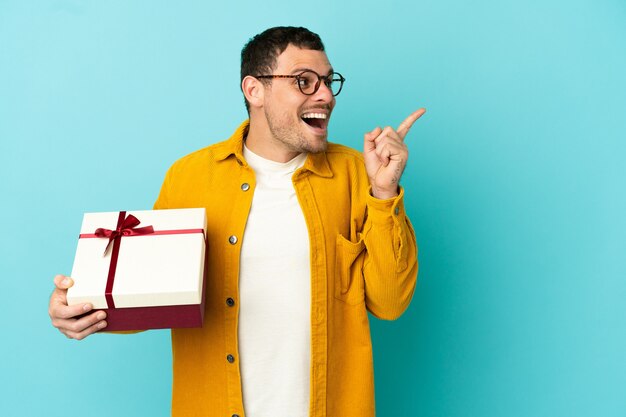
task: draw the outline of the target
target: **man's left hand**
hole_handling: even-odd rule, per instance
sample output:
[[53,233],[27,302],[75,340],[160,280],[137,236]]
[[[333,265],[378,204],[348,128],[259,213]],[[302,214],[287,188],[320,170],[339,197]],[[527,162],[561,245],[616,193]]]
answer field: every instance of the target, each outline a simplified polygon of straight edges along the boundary
[[398,184],[407,162],[408,156],[408,148],[404,142],[406,136],[413,123],[425,113],[426,109],[420,108],[407,117],[396,130],[389,126],[382,129],[378,127],[364,135],[364,157],[365,165],[369,178],[373,196],[380,199],[388,199],[398,196]]

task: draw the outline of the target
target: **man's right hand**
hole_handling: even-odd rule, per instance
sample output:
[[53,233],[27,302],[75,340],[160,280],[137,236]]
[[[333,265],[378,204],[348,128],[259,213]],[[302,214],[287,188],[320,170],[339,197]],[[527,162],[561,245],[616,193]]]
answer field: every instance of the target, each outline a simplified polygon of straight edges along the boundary
[[105,320],[107,314],[103,311],[98,311],[86,314],[94,308],[91,304],[81,304],[70,306],[67,305],[67,289],[73,285],[73,280],[69,277],[62,275],[57,275],[54,279],[55,289],[50,297],[49,308],[49,313],[53,326],[59,329],[59,331],[71,339],[81,340],[93,333],[103,329],[107,324]]

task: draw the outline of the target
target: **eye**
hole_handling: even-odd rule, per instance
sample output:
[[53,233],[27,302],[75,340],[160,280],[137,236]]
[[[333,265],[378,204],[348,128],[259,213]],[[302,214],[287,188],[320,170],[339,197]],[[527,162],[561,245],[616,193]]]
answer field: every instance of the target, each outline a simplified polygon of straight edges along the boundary
[[297,84],[301,92],[305,94],[312,94],[316,89],[318,78],[317,74],[310,71],[305,71],[297,76]]
[[306,73],[300,75],[297,80],[301,88],[307,88],[314,84],[314,82],[313,78],[310,74],[306,74]]

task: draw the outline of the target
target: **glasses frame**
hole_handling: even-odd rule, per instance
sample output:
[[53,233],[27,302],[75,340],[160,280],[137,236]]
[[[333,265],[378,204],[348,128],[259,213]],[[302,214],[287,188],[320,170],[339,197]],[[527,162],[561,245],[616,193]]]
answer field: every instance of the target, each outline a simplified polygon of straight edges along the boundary
[[[321,75],[312,70],[305,70],[300,73],[292,75],[259,75],[254,78],[261,79],[276,79],[295,78],[297,82],[298,87],[301,93],[308,96],[314,95],[318,91],[323,79],[325,82],[325,84],[329,89],[334,97],[336,97],[342,91],[343,85],[346,80],[340,73],[334,72],[326,76]],[[318,79],[312,93],[305,93],[302,89],[300,82],[300,77],[306,73],[311,73],[316,75]],[[340,83],[339,89],[335,94],[329,86],[327,82],[332,82],[334,76],[338,76]]]

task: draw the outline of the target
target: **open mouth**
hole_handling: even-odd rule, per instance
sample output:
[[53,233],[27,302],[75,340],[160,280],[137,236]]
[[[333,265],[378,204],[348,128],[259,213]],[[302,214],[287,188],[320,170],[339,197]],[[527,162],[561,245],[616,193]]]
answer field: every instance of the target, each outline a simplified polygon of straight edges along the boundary
[[325,132],[328,124],[328,113],[308,112],[301,116],[302,121],[316,130]]

